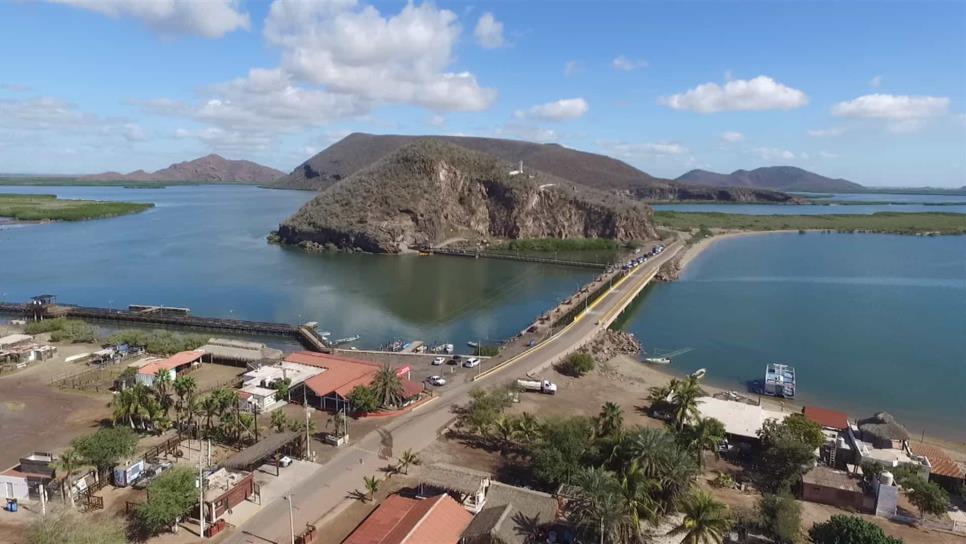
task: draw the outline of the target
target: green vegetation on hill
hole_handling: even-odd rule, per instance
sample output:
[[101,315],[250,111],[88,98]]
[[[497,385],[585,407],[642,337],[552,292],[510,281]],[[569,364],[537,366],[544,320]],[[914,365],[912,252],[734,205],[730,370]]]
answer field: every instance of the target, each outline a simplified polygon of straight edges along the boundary
[[170,355],[182,351],[193,350],[207,343],[207,336],[196,334],[181,334],[162,329],[156,330],[124,329],[108,337],[107,342],[113,345],[125,344],[142,348],[151,353],[163,355]]
[[721,229],[760,231],[781,230],[823,230],[839,232],[863,232],[905,234],[966,234],[966,214],[944,213],[915,213],[881,212],[870,215],[744,215],[720,213],[700,213],[661,211],[653,213],[656,224],[677,230],[708,229],[714,228]]
[[539,238],[537,239],[526,239],[512,240],[490,247],[494,250],[556,252],[561,251],[611,250],[622,249],[636,247],[634,243],[609,239],[593,238],[562,239],[548,238]]
[[51,341],[58,342],[67,342],[76,343],[95,342],[97,339],[97,332],[95,328],[87,323],[81,320],[62,318],[62,317],[27,323],[24,331],[29,334],[51,333]]
[[63,221],[77,221],[118,216],[140,212],[154,206],[149,203],[110,202],[102,201],[76,200],[62,200],[53,195],[0,194],[0,217],[6,217],[24,221],[56,220]]

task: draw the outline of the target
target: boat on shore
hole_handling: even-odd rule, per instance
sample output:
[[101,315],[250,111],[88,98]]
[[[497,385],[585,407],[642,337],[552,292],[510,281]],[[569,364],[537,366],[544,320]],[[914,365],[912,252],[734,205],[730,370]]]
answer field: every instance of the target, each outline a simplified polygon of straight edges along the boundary
[[658,364],[664,365],[671,364],[672,360],[667,357],[651,357],[643,359],[645,363]]
[[767,395],[791,399],[795,398],[797,385],[796,374],[794,367],[785,364],[777,363],[770,363],[766,367],[763,383],[762,392]]
[[698,379],[702,378],[706,375],[707,371],[705,368],[701,368],[697,370],[690,374],[690,378],[691,377]]
[[337,346],[354,342],[360,339],[360,335],[354,335],[349,337],[337,339],[332,342],[333,345]]
[[479,343],[474,341],[468,341],[467,344],[470,347],[474,348],[478,348],[479,347]]

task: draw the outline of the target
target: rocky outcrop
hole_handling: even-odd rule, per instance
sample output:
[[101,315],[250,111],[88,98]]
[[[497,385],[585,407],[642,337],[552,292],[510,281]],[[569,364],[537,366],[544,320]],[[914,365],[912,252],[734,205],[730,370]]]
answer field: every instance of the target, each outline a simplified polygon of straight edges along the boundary
[[513,166],[491,156],[439,141],[420,140],[397,150],[374,165],[343,180],[324,191],[281,225],[275,235],[280,242],[310,248],[333,247],[379,253],[397,253],[456,237],[477,241],[496,239],[550,238],[603,238],[621,240],[656,239],[650,208],[615,195],[592,190],[540,172],[513,175]]
[[615,357],[621,355],[625,355],[635,357],[641,353],[643,347],[634,335],[626,332],[609,329],[605,329],[596,335],[592,341],[581,350],[590,354],[599,365],[606,363]]
[[692,185],[685,185],[678,183],[664,182],[629,190],[628,194],[635,198],[647,201],[681,201],[704,202],[757,203],[804,204],[805,200],[788,194],[772,190],[741,187],[730,187],[726,188]]

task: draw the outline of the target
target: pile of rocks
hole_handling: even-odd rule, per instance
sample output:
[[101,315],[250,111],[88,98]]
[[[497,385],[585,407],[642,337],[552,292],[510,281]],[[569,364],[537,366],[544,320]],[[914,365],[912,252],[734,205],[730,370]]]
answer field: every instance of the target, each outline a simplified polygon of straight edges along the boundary
[[621,355],[637,356],[642,351],[642,347],[640,343],[633,334],[609,329],[605,329],[599,333],[583,350],[592,355],[596,363],[603,364],[615,357]]
[[670,260],[662,265],[655,277],[658,280],[668,282],[678,280],[681,270],[681,257],[679,256]]

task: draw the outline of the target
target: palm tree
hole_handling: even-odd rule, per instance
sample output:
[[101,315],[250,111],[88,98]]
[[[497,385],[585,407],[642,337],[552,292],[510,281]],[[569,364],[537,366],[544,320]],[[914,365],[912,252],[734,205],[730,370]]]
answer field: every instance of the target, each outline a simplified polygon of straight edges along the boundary
[[281,410],[274,410],[271,415],[271,425],[275,432],[280,433],[284,431],[288,425],[288,421],[285,413]]
[[405,474],[408,474],[408,468],[411,466],[419,466],[422,462],[422,461],[418,454],[413,452],[411,449],[407,449],[400,454],[397,469],[401,471]]
[[493,426],[493,430],[500,444],[501,453],[506,451],[512,442],[517,430],[517,425],[515,418],[505,415],[501,415],[496,421]]
[[171,391],[173,381],[170,372],[164,369],[160,369],[155,374],[153,385],[155,396],[164,415],[167,416],[173,402]]
[[56,468],[64,472],[61,482],[62,489],[62,493],[66,501],[68,499],[72,508],[74,505],[73,496],[70,488],[71,484],[70,480],[75,471],[82,466],[83,461],[80,455],[72,448],[67,448],[61,454],[58,459]]
[[693,424],[689,425],[681,435],[684,439],[688,448],[694,455],[700,465],[703,466],[704,459],[703,454],[704,451],[711,451],[717,460],[719,455],[718,450],[718,446],[725,438],[726,432],[723,424],[715,418],[699,418]]
[[375,476],[364,476],[364,484],[367,494],[367,501],[371,501],[374,499],[374,495],[378,492],[380,485],[380,480]]
[[727,507],[704,492],[697,492],[684,502],[682,510],[684,517],[680,524],[671,531],[669,535],[683,535],[682,544],[719,544],[723,541],[724,535],[730,526]]
[[597,437],[608,437],[613,436],[621,432],[623,428],[623,412],[620,406],[612,402],[606,402],[602,407],[601,411],[596,420],[596,428],[595,433]]
[[284,379],[277,380],[272,383],[272,387],[276,392],[276,399],[290,401],[291,380],[287,378],[282,378]]
[[185,425],[185,420],[188,416],[188,409],[189,399],[194,397],[197,386],[195,379],[191,376],[180,375],[176,378],[173,383],[174,390],[178,397],[175,407],[176,409],[176,423],[179,433],[183,431]]
[[201,410],[205,418],[205,434],[208,438],[211,436],[212,426],[212,420],[218,415],[220,408],[219,398],[213,393],[204,398],[204,399],[201,403]]
[[572,520],[577,528],[593,542],[600,540],[615,544],[638,544],[641,540],[641,532],[639,524],[635,521],[636,513],[630,511],[622,484],[613,473],[596,467],[581,469],[574,477],[572,495],[568,501],[568,518]]
[[132,405],[134,396],[132,389],[128,388],[117,393],[113,398],[111,404],[113,410],[112,414],[115,427],[119,421],[127,420],[132,428],[134,428]]
[[378,371],[374,377],[370,387],[373,392],[383,407],[398,406],[402,401],[403,388],[401,380],[391,366],[387,364]]
[[539,438],[540,432],[540,424],[537,418],[528,412],[524,412],[516,420],[516,433],[525,445],[531,445]]
[[662,474],[672,462],[673,457],[678,449],[671,435],[663,430],[648,428],[640,428],[626,436],[615,451],[616,463],[625,472],[638,472],[649,478],[655,478]]
[[698,383],[698,378],[694,376],[690,376],[684,380],[677,382],[671,403],[672,407],[671,414],[671,420],[675,429],[680,430],[691,421],[698,418],[700,414],[698,407],[697,399],[705,394]]

